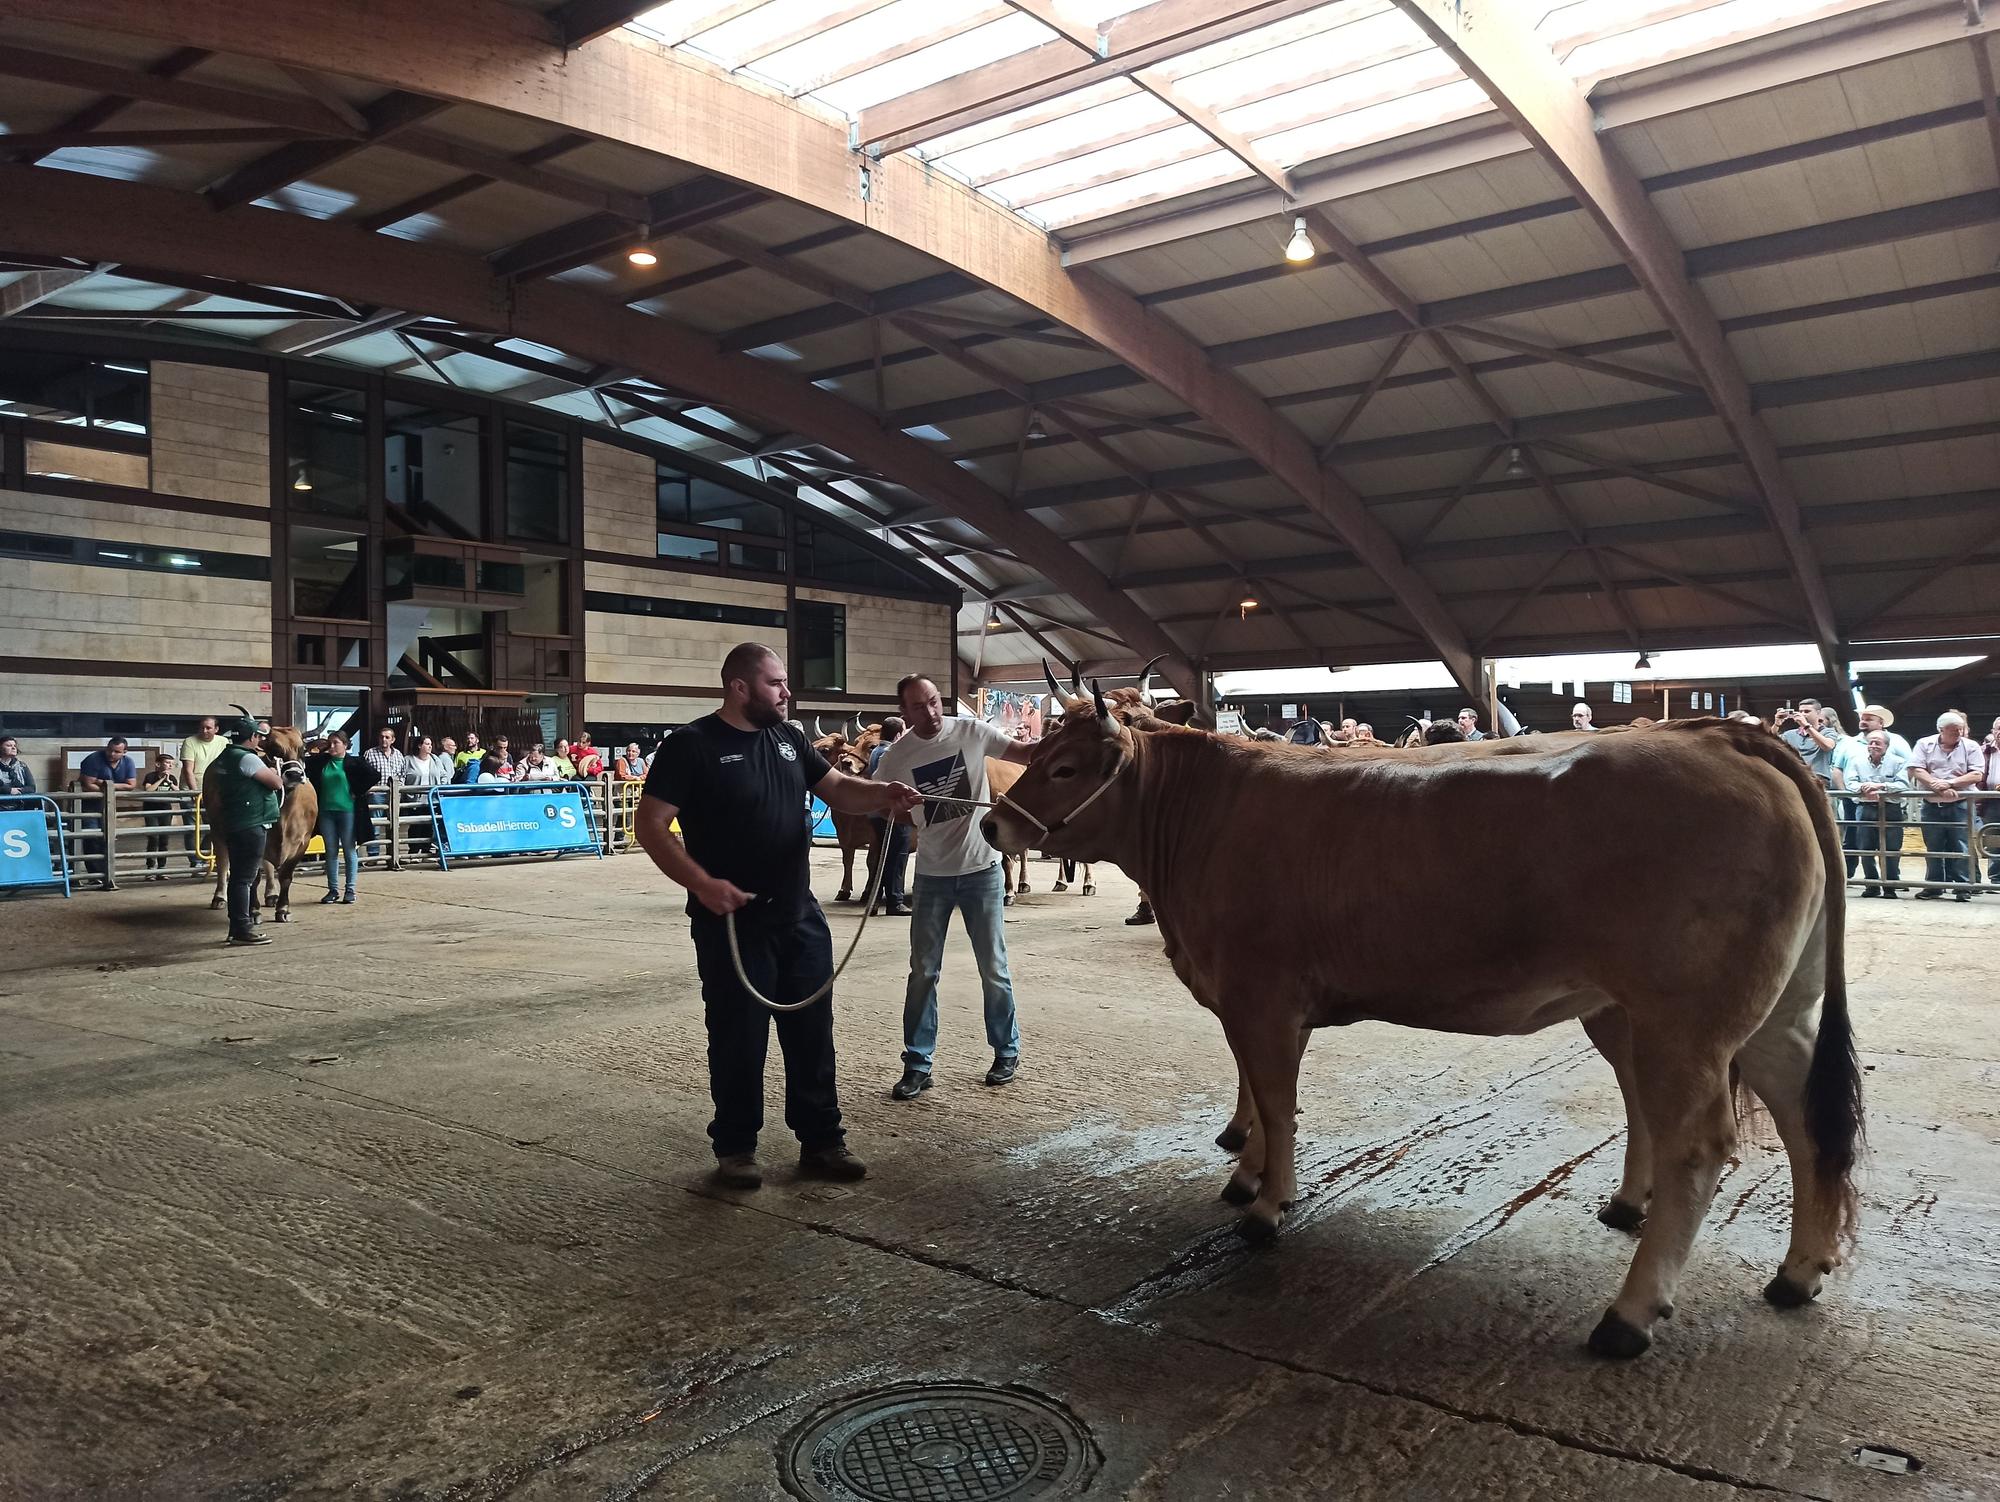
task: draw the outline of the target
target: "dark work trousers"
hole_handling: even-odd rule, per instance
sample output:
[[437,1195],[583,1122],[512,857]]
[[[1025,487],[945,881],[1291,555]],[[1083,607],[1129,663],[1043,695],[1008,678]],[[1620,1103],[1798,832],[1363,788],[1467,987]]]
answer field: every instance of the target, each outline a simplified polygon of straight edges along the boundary
[[[771,1013],[743,989],[733,966],[724,920],[703,910],[690,918],[705,1008],[711,1093],[716,1113],[708,1129],[717,1158],[754,1152],[763,1123],[765,1062],[771,1021],[775,1018],[785,1072],[785,1122],[807,1150],[844,1143],[836,1086],[831,993],[803,1012]],[[819,904],[809,899],[797,918],[773,918],[754,904],[735,915],[744,971],[758,990],[777,1003],[797,1000],[824,984],[833,969],[831,936]]]
[[1863,877],[1872,884],[1878,880],[1877,851],[1881,852],[1881,877],[1892,883],[1899,880],[1904,827],[1900,801],[1887,803],[1887,822],[1880,822],[1883,803],[1849,798],[1846,803],[1847,818],[1863,821],[1843,829],[1849,847],[1859,854],[1850,857],[1850,867],[1857,861]]
[[[907,904],[908,899],[905,881],[908,850],[909,825],[891,824],[884,819],[871,817],[872,842],[867,857],[869,882],[873,882],[877,859],[886,859],[888,864],[880,887],[879,901],[887,905]],[[882,838],[885,825],[890,830],[890,839],[885,853],[882,848]]]
[[238,936],[248,934],[253,928],[252,889],[261,869],[269,826],[253,825],[226,834],[229,863],[227,882],[227,902],[230,934]]

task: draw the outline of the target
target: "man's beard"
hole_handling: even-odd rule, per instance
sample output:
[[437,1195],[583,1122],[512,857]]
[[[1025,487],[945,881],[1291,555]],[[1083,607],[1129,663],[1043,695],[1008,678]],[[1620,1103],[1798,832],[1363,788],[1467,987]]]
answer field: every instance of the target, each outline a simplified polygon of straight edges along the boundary
[[769,728],[783,722],[785,718],[781,707],[755,701],[746,701],[743,713],[745,718],[757,729]]

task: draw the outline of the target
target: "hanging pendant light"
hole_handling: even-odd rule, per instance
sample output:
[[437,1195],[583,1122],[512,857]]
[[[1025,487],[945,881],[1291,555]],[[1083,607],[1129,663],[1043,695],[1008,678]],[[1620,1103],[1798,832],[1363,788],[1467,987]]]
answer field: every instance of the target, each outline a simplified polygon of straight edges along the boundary
[[1284,256],[1287,261],[1296,264],[1310,262],[1315,258],[1317,251],[1308,231],[1305,217],[1299,216],[1294,219],[1293,233],[1284,248]]
[[1518,446],[1510,448],[1506,476],[1513,479],[1527,478],[1529,472],[1523,458],[1522,449]]

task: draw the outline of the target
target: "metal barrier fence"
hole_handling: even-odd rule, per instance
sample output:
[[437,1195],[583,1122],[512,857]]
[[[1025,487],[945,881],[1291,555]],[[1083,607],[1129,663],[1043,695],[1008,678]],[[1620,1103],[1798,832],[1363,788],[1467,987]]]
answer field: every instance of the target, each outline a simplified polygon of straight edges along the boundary
[[[1878,889],[1972,893],[2000,892],[2000,793],[1973,790],[1951,799],[1911,792],[1868,800],[1853,793],[1829,792],[1850,880]],[[68,789],[43,795],[62,812],[66,859],[77,890],[112,889],[139,882],[213,878],[214,840],[197,792],[145,792],[108,788],[98,794]],[[357,850],[361,866],[396,870],[409,861],[435,862],[435,840],[428,786],[397,781],[369,793],[376,838]],[[587,793],[604,855],[636,849],[636,812],[643,784],[605,776],[575,780]],[[322,847],[315,833],[300,873],[322,870]]]
[[[65,790],[43,795],[63,814],[65,855],[77,890],[115,890],[128,885],[177,880],[214,880],[215,834],[196,790],[142,791],[107,788],[100,792]],[[398,869],[409,861],[435,862],[435,840],[428,786],[396,780],[367,794],[376,838],[357,847],[358,864],[369,869]],[[636,848],[636,812],[642,784],[605,776],[574,780],[589,798],[602,852],[609,855]],[[308,844],[300,876],[323,871],[323,845],[316,831]]]
[[1866,894],[1904,889],[1953,895],[2000,891],[2000,792],[1969,790],[1950,798],[1912,792],[1867,798],[1851,792],[1829,792],[1840,833],[1849,881],[1866,883]]

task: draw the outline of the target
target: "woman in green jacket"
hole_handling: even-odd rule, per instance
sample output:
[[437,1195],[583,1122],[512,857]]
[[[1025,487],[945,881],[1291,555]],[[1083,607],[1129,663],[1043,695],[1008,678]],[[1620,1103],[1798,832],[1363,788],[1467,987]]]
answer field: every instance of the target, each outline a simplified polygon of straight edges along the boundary
[[[346,735],[336,732],[328,737],[326,750],[307,758],[306,772],[319,797],[318,831],[323,843],[328,892],[321,900],[323,905],[339,902],[355,904],[359,845],[373,841],[374,834],[367,793],[377,782],[376,770],[360,757],[350,756]],[[340,878],[344,863],[346,888],[343,895]]]

